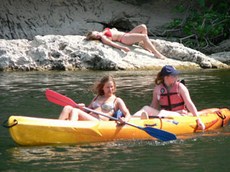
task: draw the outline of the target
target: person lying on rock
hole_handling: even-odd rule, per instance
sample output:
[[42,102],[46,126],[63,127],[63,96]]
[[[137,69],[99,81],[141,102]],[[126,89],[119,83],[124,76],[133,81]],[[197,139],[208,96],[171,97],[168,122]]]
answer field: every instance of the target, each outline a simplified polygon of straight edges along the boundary
[[121,45],[116,43],[116,42],[120,42],[125,45],[129,45],[128,46],[135,44],[133,43],[141,43],[143,48],[152,53],[158,58],[163,59],[167,58],[166,57],[156,50],[155,46],[152,44],[149,38],[147,33],[148,33],[146,25],[142,24],[137,26],[127,33],[119,31],[115,28],[109,29],[111,28],[106,28],[101,32],[95,31],[89,32],[86,36],[86,40],[101,40],[101,42],[108,45],[125,51],[126,52],[130,51],[130,49],[126,46]]
[[139,111],[134,114],[133,117],[141,117],[145,119],[150,117],[151,116],[169,117],[170,116],[184,116],[189,115],[187,109],[191,112],[192,115],[197,117],[196,121],[199,128],[203,130],[205,129],[205,126],[199,117],[198,112],[196,107],[191,99],[189,92],[186,86],[180,82],[178,80],[178,75],[179,73],[173,66],[169,65],[165,65],[158,74],[155,80],[156,85],[153,91],[153,97],[152,102],[150,106],[145,106]]
[[[115,112],[121,111],[119,112],[123,114],[123,116],[118,117],[119,121],[119,124],[123,124],[128,121],[131,117],[130,113],[123,100],[115,95],[116,89],[116,84],[114,78],[111,76],[104,76],[99,82],[95,84],[93,91],[97,94],[92,101],[88,107],[89,108],[99,112],[101,112],[107,115],[108,116],[114,116]],[[82,109],[85,105],[83,104],[79,104],[82,108],[73,108],[74,107],[68,105],[64,107],[59,117],[60,120],[88,120],[92,121],[105,120],[105,121],[109,120],[109,118],[90,112],[88,112]]]

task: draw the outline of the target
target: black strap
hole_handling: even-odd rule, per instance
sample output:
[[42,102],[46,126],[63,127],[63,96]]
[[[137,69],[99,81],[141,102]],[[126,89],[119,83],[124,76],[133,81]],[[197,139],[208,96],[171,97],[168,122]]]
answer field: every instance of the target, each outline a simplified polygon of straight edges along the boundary
[[[161,105],[161,108],[166,109],[164,110],[171,110],[176,107],[184,105],[184,102],[180,102],[182,103],[172,104],[171,103],[170,107],[166,105]],[[171,108],[172,109],[170,109],[170,108]]]
[[227,117],[220,112],[222,111],[217,111],[214,113],[218,114],[216,115],[222,119],[222,122],[221,127],[225,126],[224,125],[224,121],[226,118]]

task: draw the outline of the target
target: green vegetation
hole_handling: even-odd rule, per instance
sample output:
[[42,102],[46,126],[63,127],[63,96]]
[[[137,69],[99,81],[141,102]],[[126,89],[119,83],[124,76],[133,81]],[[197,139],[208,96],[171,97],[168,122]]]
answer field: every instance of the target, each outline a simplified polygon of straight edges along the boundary
[[[180,35],[180,42],[184,44],[189,47],[201,50],[211,46],[216,45],[222,41],[229,38],[230,34],[230,15],[229,13],[230,9],[228,1],[212,0],[198,0],[194,1],[191,1],[189,8],[183,4],[177,7],[177,11],[181,12],[185,16],[181,19],[176,19],[167,26],[167,29],[174,30]],[[174,35],[172,33],[168,36],[176,36],[174,31]]]

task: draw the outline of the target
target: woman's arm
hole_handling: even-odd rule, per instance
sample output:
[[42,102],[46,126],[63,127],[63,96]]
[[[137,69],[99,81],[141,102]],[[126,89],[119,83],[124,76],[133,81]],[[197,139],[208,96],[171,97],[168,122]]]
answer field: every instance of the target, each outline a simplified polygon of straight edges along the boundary
[[155,86],[154,91],[153,89],[153,94],[152,101],[150,106],[155,109],[157,110],[161,110],[159,108],[159,102],[157,96],[158,98],[158,90],[159,90],[158,86]]
[[194,116],[198,117],[197,118],[196,123],[197,121],[198,126],[203,130],[205,129],[205,126],[199,117],[198,112],[196,107],[191,99],[188,89],[182,84],[180,82],[179,87],[180,93],[182,97],[185,102],[185,104],[187,108],[193,115]]
[[117,103],[118,109],[120,109],[123,114],[124,114],[125,118],[123,118],[121,122],[123,121],[124,122],[128,122],[130,120],[131,116],[129,111],[123,100],[121,98],[117,98]]
[[93,109],[92,105],[94,101],[98,98],[98,95],[93,98],[88,106],[88,108]]
[[107,45],[111,46],[118,49],[125,50],[123,51],[127,52],[131,50],[127,47],[125,46],[123,46],[112,41],[105,36],[102,36],[101,39],[102,43],[106,44]]
[[193,115],[193,116],[197,116],[198,118],[198,114],[197,109],[192,100],[191,99],[188,89],[182,84],[179,84],[179,87],[180,93],[184,101],[187,108]]

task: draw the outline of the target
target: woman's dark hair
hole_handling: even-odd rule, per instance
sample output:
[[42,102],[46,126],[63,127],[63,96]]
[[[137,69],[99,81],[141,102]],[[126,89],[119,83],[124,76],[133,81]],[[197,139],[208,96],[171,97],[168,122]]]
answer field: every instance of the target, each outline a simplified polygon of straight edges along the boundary
[[161,73],[162,72],[158,72],[157,76],[154,82],[155,82],[156,85],[159,85],[163,83],[164,82],[164,78]]

